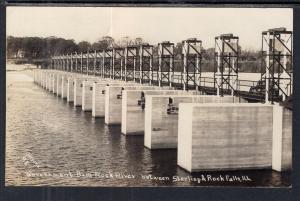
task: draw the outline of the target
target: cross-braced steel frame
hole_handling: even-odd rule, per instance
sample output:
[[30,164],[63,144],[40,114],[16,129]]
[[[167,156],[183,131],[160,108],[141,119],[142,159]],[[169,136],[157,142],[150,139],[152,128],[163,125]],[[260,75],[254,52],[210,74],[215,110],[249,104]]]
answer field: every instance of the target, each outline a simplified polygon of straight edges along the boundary
[[113,62],[112,79],[121,79],[123,74],[124,57],[124,48],[118,48],[117,47],[113,49]]
[[87,75],[93,75],[94,73],[94,53],[89,51],[87,51],[86,56],[86,63],[87,67],[85,68],[87,69],[86,72]]
[[202,57],[201,53],[202,45],[202,41],[195,38],[191,38],[186,40],[182,42],[182,46],[183,64],[182,77],[181,75],[183,85],[183,89],[186,90],[192,89],[193,90],[199,90],[200,85],[201,69],[201,61]]
[[143,84],[144,83],[149,83],[150,85],[152,84],[153,76],[153,67],[152,69],[153,61],[153,46],[148,44],[141,44],[139,48],[139,83]]
[[65,70],[65,61],[64,56],[63,54],[60,58],[61,62],[61,68],[64,72]]
[[97,76],[102,76],[103,62],[103,51],[95,51],[96,58],[95,59],[95,70],[94,74]]
[[104,57],[103,55],[103,77],[106,78],[112,78],[112,73],[113,57],[113,50],[110,48],[103,51],[103,53]]
[[58,70],[60,69],[59,56],[55,56],[55,69]]
[[78,73],[81,73],[81,54],[77,54],[77,51],[74,56],[76,60],[75,61],[75,66],[74,71]]
[[63,71],[64,70],[63,66],[64,68],[63,63],[63,56],[59,56],[59,69]]
[[125,55],[125,60],[124,75],[123,80],[128,81],[136,81],[136,62],[137,58],[138,48],[137,46],[128,46],[125,48],[124,57]]
[[54,55],[52,58],[51,56],[51,69],[56,69],[56,60]]
[[69,66],[70,62],[69,59],[69,55],[67,54],[65,55],[64,56],[64,63],[65,71],[69,72],[67,71],[69,71]]
[[66,69],[66,71],[69,72],[70,71],[70,67],[71,63],[70,56],[71,55],[67,54],[65,56],[66,63],[65,61]]
[[267,31],[262,32],[262,60],[261,85],[265,85],[265,101],[273,103],[275,101],[283,101],[292,94],[292,72],[293,68],[292,39],[292,31],[288,31],[284,28],[277,28],[273,29],[270,29]]
[[239,48],[239,37],[235,36],[232,34],[223,34],[215,38],[215,56],[214,83],[214,87],[217,91],[217,95],[222,96],[225,94],[229,94],[233,95],[237,93],[238,75]]
[[159,59],[158,74],[158,85],[161,86],[170,86],[170,88],[173,84],[174,72],[174,43],[170,43],[169,41],[165,41],[163,42],[158,44],[158,55]]
[[88,63],[89,60],[87,52],[86,52],[82,54],[82,74],[88,74],[88,69],[89,61]]
[[72,53],[71,56],[71,72],[76,72],[77,66],[77,53]]

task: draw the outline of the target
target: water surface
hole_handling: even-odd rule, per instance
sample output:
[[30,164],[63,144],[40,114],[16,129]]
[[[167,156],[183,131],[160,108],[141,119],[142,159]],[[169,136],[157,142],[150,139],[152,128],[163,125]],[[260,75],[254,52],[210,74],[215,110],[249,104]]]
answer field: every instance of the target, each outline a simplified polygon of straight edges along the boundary
[[90,112],[84,112],[49,92],[34,84],[31,70],[7,71],[7,83],[6,142],[6,185],[20,186],[38,186],[42,185],[53,186],[224,186],[290,186],[290,172],[280,173],[269,170],[212,172],[202,172],[195,174],[190,174],[176,165],[177,150],[157,150],[151,151],[143,146],[143,136],[122,136],[120,126],[105,126],[103,118],[92,118]]

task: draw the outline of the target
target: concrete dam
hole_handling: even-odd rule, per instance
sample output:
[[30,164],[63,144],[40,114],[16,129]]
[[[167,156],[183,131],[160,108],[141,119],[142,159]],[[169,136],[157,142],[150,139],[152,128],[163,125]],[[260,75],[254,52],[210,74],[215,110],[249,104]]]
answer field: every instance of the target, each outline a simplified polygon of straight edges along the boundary
[[106,125],[121,125],[121,132],[127,137],[133,135],[144,135],[144,146],[149,149],[177,149],[177,165],[189,172],[254,169],[272,169],[278,171],[290,170],[292,166],[292,111],[278,103],[288,99],[292,94],[292,75],[288,70],[287,62],[292,58],[291,43],[283,37],[288,37],[293,33],[280,28],[262,32],[262,38],[267,42],[262,45],[265,69],[257,86],[248,91],[242,90],[238,76],[238,37],[231,34],[224,34],[215,38],[216,44],[215,54],[216,66],[211,82],[203,84],[204,77],[201,76],[201,41],[196,39],[190,39],[183,41],[182,53],[183,57],[183,72],[175,72],[173,67],[174,55],[174,44],[167,41],[158,44],[158,54],[159,64],[157,68],[152,65],[153,57],[153,46],[148,44],[142,44],[138,46],[119,47],[98,51],[77,54],[54,56],[51,60],[51,68],[34,70],[34,82],[49,92],[71,103],[76,107],[81,107],[83,111],[91,111],[91,118],[104,118]]

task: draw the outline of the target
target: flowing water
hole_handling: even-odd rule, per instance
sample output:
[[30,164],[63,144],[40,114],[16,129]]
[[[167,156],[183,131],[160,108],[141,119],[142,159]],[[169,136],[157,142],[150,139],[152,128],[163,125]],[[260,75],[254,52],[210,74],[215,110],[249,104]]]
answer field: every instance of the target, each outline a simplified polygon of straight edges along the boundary
[[11,66],[12,71],[7,71],[6,112],[6,185],[11,186],[101,186],[289,186],[291,181],[290,172],[280,173],[269,170],[235,171],[188,173],[176,165],[177,153],[175,149],[151,151],[143,146],[143,136],[125,136],[121,134],[120,126],[105,126],[103,118],[92,118],[90,112],[84,112],[51,93],[46,91],[33,83],[32,70],[28,69],[16,70]]

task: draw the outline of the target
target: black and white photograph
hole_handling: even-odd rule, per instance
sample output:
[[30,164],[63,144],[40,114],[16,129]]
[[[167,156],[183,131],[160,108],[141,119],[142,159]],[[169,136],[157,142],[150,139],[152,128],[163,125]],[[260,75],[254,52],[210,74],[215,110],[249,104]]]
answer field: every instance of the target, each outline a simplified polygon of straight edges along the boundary
[[5,154],[5,186],[96,187],[250,187],[292,187],[292,168],[293,62],[293,8],[287,8],[148,6],[44,6],[6,6],[6,121]]

